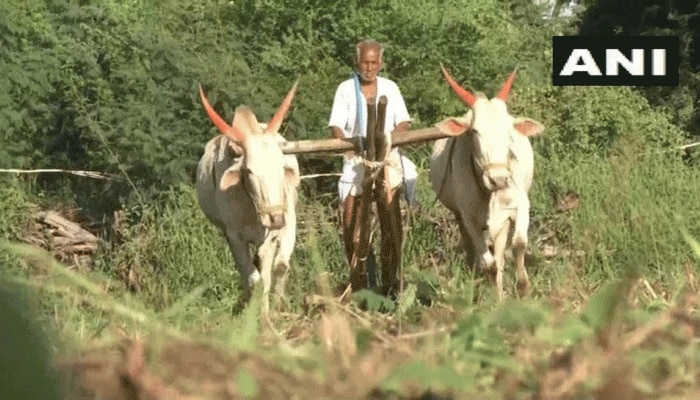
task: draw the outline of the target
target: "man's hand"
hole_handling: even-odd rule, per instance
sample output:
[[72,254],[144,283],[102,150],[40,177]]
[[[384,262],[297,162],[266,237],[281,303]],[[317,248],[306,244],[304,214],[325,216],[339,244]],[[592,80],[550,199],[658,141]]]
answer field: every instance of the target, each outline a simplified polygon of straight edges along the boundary
[[[351,158],[355,156],[355,154],[359,154],[359,143],[354,138],[349,141],[355,146],[355,150],[349,150],[342,153],[347,158]],[[331,126],[330,128],[331,132],[331,136],[337,139],[345,140],[345,134],[342,129],[341,129],[336,126]]]
[[363,149],[366,150],[368,145],[367,142],[367,138],[365,137],[356,137],[352,139],[355,145],[355,151],[359,154],[361,154]]

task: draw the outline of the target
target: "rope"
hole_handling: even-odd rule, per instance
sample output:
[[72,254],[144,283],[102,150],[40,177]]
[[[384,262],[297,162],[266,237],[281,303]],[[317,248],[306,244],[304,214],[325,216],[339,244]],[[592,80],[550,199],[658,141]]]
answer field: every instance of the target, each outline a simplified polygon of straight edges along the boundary
[[388,158],[382,161],[370,161],[362,157],[362,161],[363,165],[369,168],[374,169],[380,168],[385,166],[398,167],[398,165],[395,160]]
[[45,173],[65,173],[80,176],[98,179],[125,179],[119,176],[108,174],[100,172],[92,171],[76,170],[54,169],[34,169],[30,170],[20,169],[0,169],[0,173],[32,174]]

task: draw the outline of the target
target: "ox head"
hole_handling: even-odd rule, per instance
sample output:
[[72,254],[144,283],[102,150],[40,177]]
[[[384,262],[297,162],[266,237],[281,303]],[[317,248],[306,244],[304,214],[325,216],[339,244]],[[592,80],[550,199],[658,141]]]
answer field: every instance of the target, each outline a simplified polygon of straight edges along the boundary
[[438,127],[441,131],[454,135],[466,132],[471,136],[474,146],[474,167],[481,176],[483,186],[489,191],[499,190],[507,187],[511,176],[510,166],[515,154],[513,150],[514,135],[535,136],[542,132],[544,128],[540,123],[529,118],[515,118],[510,115],[507,109],[506,100],[516,73],[512,72],[493,99],[488,99],[482,92],[474,94],[460,86],[449,74],[445,68],[441,65],[443,76],[453,91],[471,109],[463,118],[449,118],[439,123]]
[[260,223],[268,229],[279,229],[285,226],[285,213],[294,188],[299,184],[299,172],[296,160],[293,156],[284,156],[279,143],[285,140],[277,133],[289,109],[297,87],[297,82],[292,87],[268,124],[259,123],[250,108],[243,106],[236,107],[232,125],[225,122],[213,109],[200,86],[199,90],[201,100],[209,118],[222,134],[241,148],[243,152],[244,161],[228,168],[223,174],[219,183],[221,190],[226,190],[240,182],[250,196],[255,206]]

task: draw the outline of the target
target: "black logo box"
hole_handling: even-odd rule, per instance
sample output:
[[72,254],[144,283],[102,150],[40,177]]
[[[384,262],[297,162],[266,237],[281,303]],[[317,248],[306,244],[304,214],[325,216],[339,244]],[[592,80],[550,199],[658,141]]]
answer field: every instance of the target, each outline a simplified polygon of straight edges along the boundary
[[[552,67],[552,82],[554,86],[677,86],[679,82],[680,50],[678,36],[553,36],[552,41],[553,52]],[[631,75],[622,65],[618,69],[619,73],[615,76],[606,76],[606,53],[607,49],[618,49],[627,59],[631,59],[633,49],[644,49],[644,75]],[[598,76],[592,76],[583,71],[578,71],[568,76],[559,75],[574,49],[584,49],[588,50],[602,74]],[[652,49],[664,49],[666,57],[665,64],[665,75],[651,75]],[[577,64],[582,65],[583,61],[579,59]]]

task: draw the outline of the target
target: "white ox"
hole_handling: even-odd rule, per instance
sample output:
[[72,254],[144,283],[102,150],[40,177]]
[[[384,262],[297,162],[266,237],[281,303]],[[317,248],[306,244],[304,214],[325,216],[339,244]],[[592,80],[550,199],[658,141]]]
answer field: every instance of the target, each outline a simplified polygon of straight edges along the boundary
[[[269,294],[274,273],[276,279],[275,292],[279,297],[283,296],[289,261],[295,244],[297,188],[299,181],[299,168],[295,155],[283,155],[280,144],[286,140],[277,133],[289,108],[296,89],[296,82],[268,124],[260,124],[251,110],[243,105],[236,108],[232,125],[228,125],[212,108],[200,86],[200,97],[208,116],[222,134],[209,141],[198,165],[196,185],[199,205],[208,219],[220,229],[226,238],[238,271],[251,289],[261,278],[263,285],[262,311],[266,313],[269,309]],[[255,255],[251,255],[250,244],[255,248]]]
[[515,70],[509,77],[494,98],[489,99],[482,93],[473,94],[461,87],[442,66],[443,76],[457,95],[470,109],[463,118],[448,118],[438,124],[439,130],[455,135],[466,131],[465,134],[436,141],[430,163],[430,181],[439,201],[455,215],[472,266],[495,274],[498,299],[504,299],[503,275],[505,255],[511,223],[513,223],[512,248],[515,257],[517,284],[520,295],[524,295],[530,290],[530,281],[525,267],[524,260],[528,240],[529,208],[528,193],[532,182],[534,162],[533,152],[528,137],[540,134],[544,129],[542,124],[529,118],[514,118],[507,110],[506,99],[515,75]]

